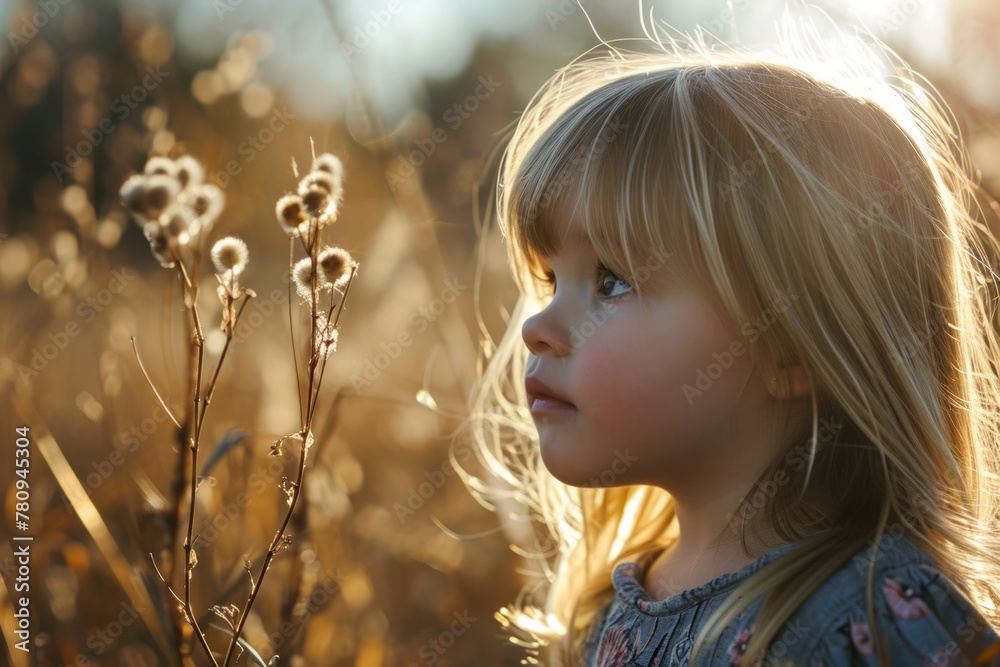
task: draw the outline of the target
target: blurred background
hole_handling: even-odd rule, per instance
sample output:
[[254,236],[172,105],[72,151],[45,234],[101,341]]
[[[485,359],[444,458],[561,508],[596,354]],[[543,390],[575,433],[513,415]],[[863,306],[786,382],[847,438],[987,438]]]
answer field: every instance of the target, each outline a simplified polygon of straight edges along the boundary
[[[183,414],[187,347],[178,276],[158,265],[141,230],[123,212],[118,188],[152,156],[193,155],[206,166],[206,180],[224,191],[226,206],[211,236],[239,235],[251,249],[245,284],[257,292],[227,358],[204,429],[205,452],[225,449],[199,488],[196,524],[201,541],[193,591],[213,646],[225,641],[225,614],[208,611],[247,599],[246,560],[257,567],[287,505],[279,484],[294,468],[293,458],[268,456],[272,441],[299,426],[287,307],[288,242],[275,221],[274,204],[309,167],[314,153],[333,152],[346,165],[345,197],[327,240],[348,250],[362,264],[341,322],[341,339],[326,376],[304,498],[292,525],[293,546],[279,553],[243,633],[252,647],[277,665],[512,665],[527,655],[506,638],[493,614],[525,586],[531,566],[515,548],[528,527],[477,505],[449,464],[449,453],[474,470],[475,460],[459,434],[486,339],[499,339],[516,294],[499,237],[483,228],[504,135],[541,82],[600,39],[641,38],[640,14],[688,32],[698,26],[733,42],[771,42],[781,3],[767,0],[629,2],[550,0],[41,0],[0,2],[0,415],[5,537],[14,531],[14,427],[30,427],[31,651],[13,649],[14,541],[0,542],[1,665],[180,665],[170,648],[169,605],[149,554],[163,554],[176,460],[175,430],[137,366],[131,337],[167,406]],[[1000,4],[994,0],[833,0],[818,3],[832,18],[864,22],[940,89],[958,118],[987,191],[1000,193]],[[199,303],[206,329],[217,329],[221,309],[212,272],[204,268]],[[220,351],[218,332],[207,339],[210,360]],[[195,648],[194,664],[208,664]]]

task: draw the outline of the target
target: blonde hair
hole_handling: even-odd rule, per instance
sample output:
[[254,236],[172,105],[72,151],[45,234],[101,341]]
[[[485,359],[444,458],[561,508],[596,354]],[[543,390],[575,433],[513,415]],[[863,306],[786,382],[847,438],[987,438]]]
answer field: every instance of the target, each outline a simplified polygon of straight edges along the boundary
[[[496,202],[498,223],[508,242],[509,260],[521,294],[502,338],[490,355],[473,401],[470,428],[481,462],[496,479],[489,482],[460,471],[474,496],[491,508],[520,506],[533,523],[526,546],[541,572],[540,585],[497,616],[536,657],[544,650],[554,664],[580,665],[584,641],[613,592],[611,577],[615,565],[669,545],[675,517],[672,496],[658,487],[577,488],[561,484],[543,466],[522,383],[528,351],[520,336],[523,321],[546,304],[537,261],[556,247],[555,213],[573,207],[604,263],[644,294],[643,270],[661,257],[664,272],[706,285],[732,323],[747,323],[793,289],[797,297],[784,314],[746,348],[765,378],[791,363],[804,367],[813,391],[810,433],[787,443],[745,498],[737,516],[786,463],[796,444],[807,465],[767,497],[764,511],[781,538],[800,543],[742,584],[710,619],[695,646],[720,632],[749,602],[766,595],[745,659],[760,660],[782,626],[819,585],[861,548],[897,531],[905,533],[998,627],[1000,456],[1000,344],[993,319],[997,242],[986,228],[965,149],[945,103],[888,49],[838,32],[840,50],[833,54],[822,38],[788,22],[781,53],[748,53],[693,38],[655,36],[653,54],[611,48],[586,54],[555,74],[529,102],[502,156]],[[826,512],[808,500],[806,489],[834,489],[836,505]],[[873,619],[873,553],[865,592],[869,617]],[[820,434],[822,418],[836,425],[832,433]]]

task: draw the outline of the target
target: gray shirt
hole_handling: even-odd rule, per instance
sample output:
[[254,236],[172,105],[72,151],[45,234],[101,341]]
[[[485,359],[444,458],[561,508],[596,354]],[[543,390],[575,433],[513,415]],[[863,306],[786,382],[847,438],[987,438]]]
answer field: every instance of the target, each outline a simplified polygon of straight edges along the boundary
[[[891,664],[898,667],[981,665],[1000,667],[1000,638],[976,609],[933,565],[929,557],[902,535],[885,534],[875,568],[874,600],[880,635],[887,636]],[[618,564],[613,573],[615,596],[605,608],[587,642],[587,667],[658,666],[688,666],[692,642],[707,618],[741,582],[795,546],[789,543],[768,552],[737,572],[722,575],[705,584],[655,601],[640,584],[656,553],[650,553],[634,562]],[[806,667],[878,666],[866,613],[865,588],[871,542],[845,563],[802,604],[772,641],[764,666],[788,664]],[[738,666],[750,639],[763,597],[752,602],[699,656],[697,667]]]

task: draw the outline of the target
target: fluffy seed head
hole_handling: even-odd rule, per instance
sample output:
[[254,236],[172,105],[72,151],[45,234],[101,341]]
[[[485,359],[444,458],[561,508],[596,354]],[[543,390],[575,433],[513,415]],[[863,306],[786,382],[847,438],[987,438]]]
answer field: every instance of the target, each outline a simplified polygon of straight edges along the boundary
[[135,175],[126,180],[120,191],[125,208],[142,223],[159,218],[164,211],[175,199],[179,192],[179,184],[173,177],[160,174],[149,176]]
[[129,177],[122,185],[119,192],[123,204],[125,208],[133,217],[140,226],[143,225],[150,220],[146,214],[146,178],[142,175],[137,174]]
[[199,219],[203,229],[209,228],[218,218],[224,208],[225,196],[221,189],[211,184],[193,185],[182,193],[181,199],[185,205],[189,206]]
[[335,182],[332,176],[328,172],[322,171],[314,171],[309,173],[300,180],[298,188],[300,196],[310,188],[314,186],[321,188],[328,194],[332,194],[335,189]]
[[301,193],[301,199],[306,211],[312,217],[320,218],[328,215],[330,199],[329,194],[321,187],[313,184]]
[[345,284],[350,275],[353,264],[352,256],[345,250],[339,247],[327,247],[322,250],[318,256],[318,264],[321,272],[320,276],[322,284],[331,284],[337,288]]
[[177,197],[179,190],[177,181],[171,177],[158,174],[148,177],[145,184],[146,192],[146,203],[151,213],[157,211],[162,211]]
[[312,298],[312,270],[310,258],[306,257],[295,263],[292,270],[292,279],[295,284],[297,294],[302,298],[308,300]]
[[247,265],[249,257],[248,249],[244,241],[236,237],[230,236],[219,240],[212,246],[211,257],[218,273],[224,273],[231,270],[236,274],[241,273]]
[[176,159],[174,163],[175,167],[175,174],[181,186],[181,188],[185,190],[191,187],[201,185],[204,179],[204,169],[200,162],[192,156],[188,155],[182,155]]
[[175,261],[169,257],[169,244],[161,226],[155,222],[149,222],[144,225],[143,232],[150,245],[152,253],[163,268],[173,268],[175,265]]
[[320,314],[317,319],[317,332],[314,341],[314,351],[317,356],[324,359],[328,358],[333,351],[336,351],[339,337],[339,330],[329,321],[325,315]]
[[336,219],[339,205],[343,195],[343,178],[344,170],[342,162],[336,155],[325,153],[317,156],[312,165],[311,172],[302,182],[306,182],[312,176],[318,181],[322,180],[329,198],[326,214],[331,221]]
[[339,181],[342,178],[343,170],[343,165],[341,160],[336,156],[330,153],[323,153],[315,158],[311,166],[311,171],[321,171],[329,174]]
[[148,176],[157,175],[166,175],[171,177],[175,177],[177,173],[177,164],[172,160],[164,156],[156,156],[150,158],[146,163],[144,167],[143,173]]
[[302,199],[297,195],[286,195],[279,199],[276,205],[276,216],[280,226],[288,235],[293,236],[299,234],[299,225],[307,219]]
[[173,242],[180,246],[188,245],[198,233],[200,228],[192,210],[188,207],[175,201],[164,211],[160,218],[161,227],[168,241]]

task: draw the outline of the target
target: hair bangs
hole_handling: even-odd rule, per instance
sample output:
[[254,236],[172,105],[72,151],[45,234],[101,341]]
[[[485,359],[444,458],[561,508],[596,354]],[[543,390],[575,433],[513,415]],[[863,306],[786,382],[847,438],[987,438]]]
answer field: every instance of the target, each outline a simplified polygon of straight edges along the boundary
[[539,296],[539,287],[548,282],[541,268],[544,259],[558,252],[568,234],[585,234],[601,261],[642,294],[695,274],[705,275],[696,241],[697,235],[685,194],[684,180],[689,171],[672,117],[673,89],[671,82],[678,72],[668,71],[617,80],[593,91],[570,106],[547,128],[524,140],[528,145],[515,169],[506,201],[507,233],[511,242],[508,251],[520,288]]

